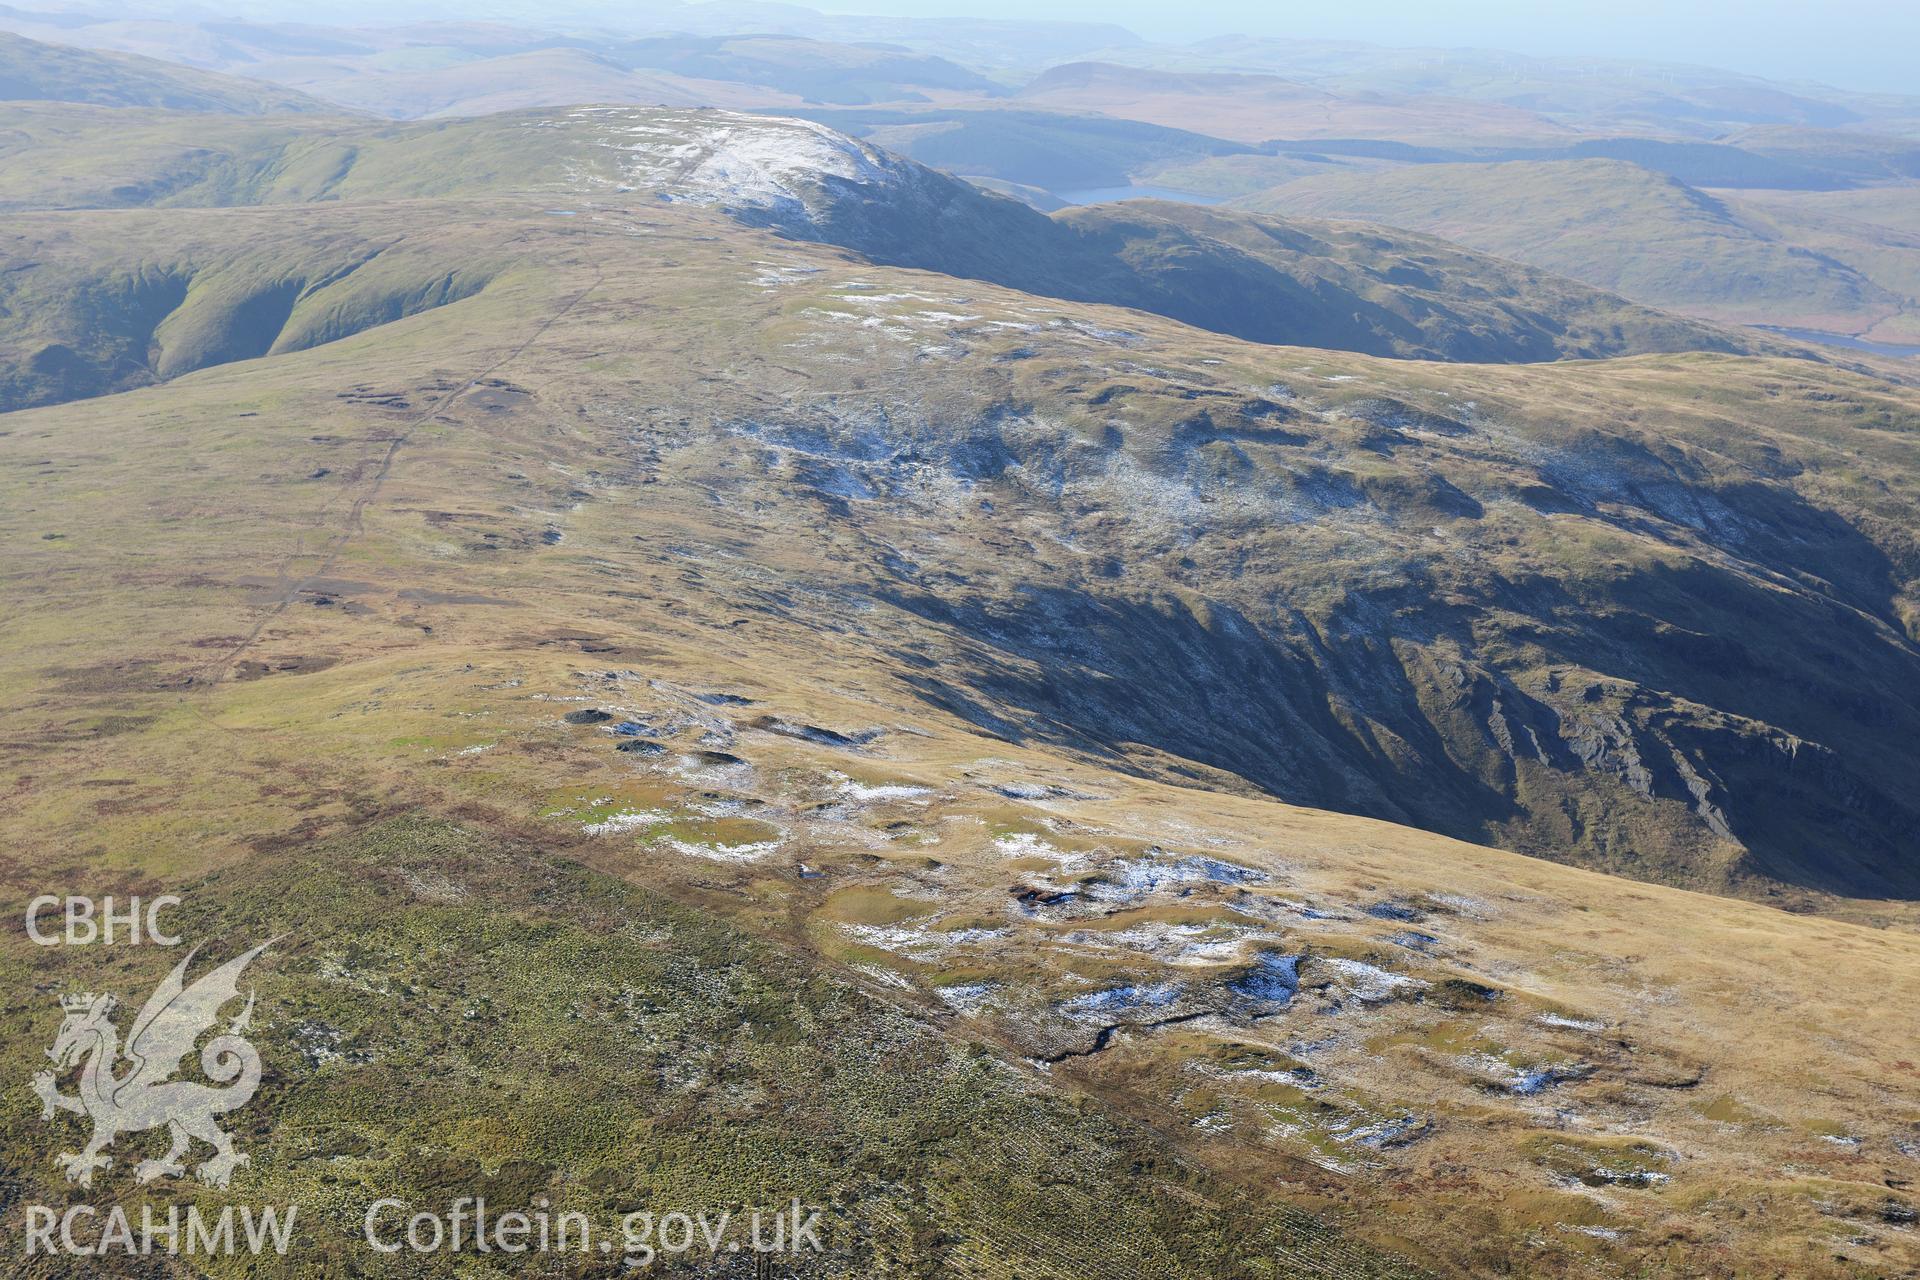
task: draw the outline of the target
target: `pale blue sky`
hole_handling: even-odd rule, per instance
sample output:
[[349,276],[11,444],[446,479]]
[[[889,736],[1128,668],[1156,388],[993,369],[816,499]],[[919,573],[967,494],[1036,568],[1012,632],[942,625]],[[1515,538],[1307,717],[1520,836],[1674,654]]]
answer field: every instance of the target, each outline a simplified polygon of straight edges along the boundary
[[1117,22],[1151,39],[1178,41],[1234,32],[1362,41],[1386,45],[1496,48],[1537,55],[1587,55],[1687,62],[1739,70],[1778,79],[1810,78],[1844,88],[1920,95],[1920,0],[1667,0],[1579,0],[1575,3],[1526,3],[1521,0],[1311,0],[942,0],[799,0],[829,12],[1023,18],[1061,18]]

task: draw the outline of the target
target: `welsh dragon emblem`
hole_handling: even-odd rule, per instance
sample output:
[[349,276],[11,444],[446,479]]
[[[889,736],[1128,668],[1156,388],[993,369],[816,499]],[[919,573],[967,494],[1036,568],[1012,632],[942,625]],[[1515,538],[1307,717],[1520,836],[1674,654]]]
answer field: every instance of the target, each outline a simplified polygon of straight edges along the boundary
[[[112,995],[87,994],[61,997],[66,1017],[49,1055],[58,1070],[37,1073],[32,1086],[42,1102],[42,1120],[52,1121],[57,1110],[89,1117],[94,1130],[83,1150],[56,1156],[68,1181],[89,1188],[95,1171],[113,1164],[106,1151],[121,1134],[166,1127],[172,1144],[161,1158],[141,1160],[134,1173],[140,1183],[186,1173],[185,1158],[195,1138],[215,1148],[195,1171],[200,1180],[221,1188],[249,1157],[235,1149],[234,1138],[216,1125],[214,1117],[242,1108],[256,1093],[263,1072],[259,1053],[243,1035],[255,1007],[253,993],[223,1033],[210,1040],[200,1052],[200,1066],[212,1084],[173,1079],[200,1037],[213,1026],[222,1007],[238,996],[241,974],[272,940],[231,960],[186,986],[185,974],[199,947],[194,948],[156,988],[134,1019],[123,1050],[112,1015],[118,1003]],[[58,1092],[58,1079],[76,1066],[80,1068],[77,1096]]]

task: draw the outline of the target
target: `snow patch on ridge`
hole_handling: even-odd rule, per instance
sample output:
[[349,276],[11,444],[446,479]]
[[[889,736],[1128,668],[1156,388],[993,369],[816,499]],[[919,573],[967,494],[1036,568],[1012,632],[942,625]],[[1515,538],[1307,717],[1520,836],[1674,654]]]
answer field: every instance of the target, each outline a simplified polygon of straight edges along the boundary
[[620,152],[620,180],[624,185],[654,189],[670,200],[764,212],[782,220],[811,219],[823,213],[832,193],[824,184],[836,181],[861,187],[894,188],[908,183],[914,168],[865,143],[808,120],[754,115],[720,110],[674,110],[627,108],[582,108],[567,118],[600,125],[599,143]]

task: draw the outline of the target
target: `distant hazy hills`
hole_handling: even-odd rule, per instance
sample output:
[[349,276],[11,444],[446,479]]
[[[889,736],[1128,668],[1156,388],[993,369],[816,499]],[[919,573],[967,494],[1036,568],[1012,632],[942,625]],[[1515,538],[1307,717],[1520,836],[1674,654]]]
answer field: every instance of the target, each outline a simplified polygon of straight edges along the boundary
[[1422,231],[1591,283],[1642,302],[1723,320],[1861,332],[1913,306],[1907,291],[1875,279],[1885,258],[1905,251],[1886,244],[1814,251],[1744,216],[1734,197],[1719,198],[1640,166],[1614,159],[1568,161],[1411,165],[1358,174],[1310,176],[1244,200],[1247,207],[1285,214],[1354,219]]
[[776,106],[799,99],[765,88],[634,69],[597,52],[573,47],[554,47],[444,64],[396,69],[344,69],[330,61],[308,68],[283,68],[281,74],[314,92],[368,114],[397,118],[482,115],[563,101],[643,102],[656,105]]
[[858,104],[873,101],[920,101],[930,93],[990,95],[997,92],[991,81],[946,59],[906,51],[779,36],[665,36],[645,39],[597,40],[523,33],[516,42],[492,42],[481,50],[411,45],[360,52],[285,56],[258,62],[257,73],[368,112],[398,118],[438,115],[476,115],[529,106],[589,102],[627,102],[651,105],[773,106],[811,102]]
[[[1103,113],[1257,143],[1279,138],[1373,139],[1432,145],[1496,145],[1627,136],[1712,144],[1746,128],[1802,128],[1910,133],[1920,120],[1920,100],[1769,81],[1715,69],[1600,59],[1532,58],[1493,50],[1396,48],[1322,41],[1229,38],[1156,46],[1115,25],[1040,21],[826,15],[796,5],[661,4],[619,13],[554,9],[537,24],[490,21],[372,23],[358,27],[177,17],[133,19],[111,8],[0,6],[0,26],[43,41],[157,57],[198,68],[270,81],[338,102],[394,116],[587,101],[678,102],[681,81],[707,86],[710,105],[856,104],[993,101],[1018,90],[1032,109]],[[586,74],[569,95],[566,67]],[[562,49],[583,57],[541,59]],[[450,94],[463,83],[480,92]]]
[[1392,137],[1421,141],[1551,139],[1566,134],[1565,128],[1526,110],[1499,103],[1480,103],[1418,95],[1343,94],[1270,75],[1167,71],[1089,62],[1054,67],[1027,85],[1018,96],[1024,104],[1058,110],[1104,113],[1254,144],[1275,137]]
[[1727,141],[1747,153],[1768,157],[1865,184],[1920,180],[1920,137],[1899,137],[1860,132],[1774,126],[1753,128],[1728,137]]
[[[348,108],[396,118],[483,114],[517,107],[601,101],[664,105],[758,106],[815,103],[925,102],[930,95],[993,98],[1005,92],[994,81],[949,59],[896,46],[840,42],[780,34],[627,36],[585,35],[483,24],[425,24],[364,30],[226,23],[200,25],[70,20],[58,27],[17,12],[0,12],[0,27],[16,27],[39,37],[82,42],[113,53],[70,50],[61,59],[37,58],[38,93],[0,90],[0,99],[62,96],[44,88],[57,83],[105,85],[113,79],[98,69],[125,57],[130,90],[117,98],[95,94],[73,100],[197,110],[313,110],[307,94]],[[207,95],[236,74],[287,87],[222,98]],[[169,78],[179,86],[168,95],[142,94],[142,82]],[[164,65],[143,54],[168,58]]]
[[[1240,141],[1128,117],[1117,103],[1112,114],[1036,109],[1026,94],[1012,103],[799,109],[794,111],[875,141],[930,164],[970,176],[991,177],[1057,193],[1092,187],[1124,187],[1137,180],[1187,190],[1198,196],[1231,197],[1305,176],[1358,173],[1399,166],[1595,160],[1619,160],[1703,188],[1825,191],[1909,180],[1908,170],[1920,171],[1920,141],[1818,129],[1757,129],[1716,143],[1629,136],[1559,138],[1507,145],[1477,141],[1455,145],[1417,144],[1380,137],[1267,137],[1258,141]],[[1276,126],[1281,116],[1260,116]]]
[[1138,174],[1164,166],[1203,163],[1214,158],[1250,156],[1264,159],[1253,145],[1119,117],[1032,109],[1013,104],[981,106],[976,104],[944,108],[927,106],[839,108],[806,107],[779,112],[816,120],[933,167],[971,178],[991,178],[1054,194],[1092,189],[1129,187]]
[[1783,84],[1718,68],[1609,58],[1536,57],[1495,49],[1398,47],[1347,42],[1233,36],[1210,39],[1179,47],[1137,46],[1104,52],[1103,59],[1153,71],[1261,74],[1285,78],[1330,94],[1430,96],[1502,107],[1584,132],[1711,140],[1748,127],[1862,128],[1913,121],[1920,103],[1913,98],[1858,93],[1817,84]]
[[255,114],[282,112],[309,113],[338,112],[338,108],[302,93],[260,82],[190,68],[136,55],[96,52],[39,42],[0,31],[0,101],[62,101],[118,107],[147,107],[183,111]]
[[848,103],[909,97],[929,91],[995,94],[995,82],[948,59],[881,45],[845,44],[780,36],[763,35],[715,37],[654,37],[598,46],[595,51],[624,66],[670,72],[687,77],[764,85],[812,101]]
[[1141,38],[1116,24],[1072,21],[827,14],[788,3],[669,0],[614,12],[592,0],[525,11],[525,19],[407,20],[366,8],[332,8],[312,22],[278,22],[164,9],[136,17],[114,4],[61,3],[57,12],[28,0],[23,5],[0,5],[0,25],[38,39],[135,53],[228,72],[331,60],[341,72],[441,65],[565,45],[595,50],[653,39],[679,43],[719,40],[787,39],[869,52],[853,60],[868,63],[880,56],[919,55],[988,71],[1016,83],[1047,67],[1099,52],[1137,47]]

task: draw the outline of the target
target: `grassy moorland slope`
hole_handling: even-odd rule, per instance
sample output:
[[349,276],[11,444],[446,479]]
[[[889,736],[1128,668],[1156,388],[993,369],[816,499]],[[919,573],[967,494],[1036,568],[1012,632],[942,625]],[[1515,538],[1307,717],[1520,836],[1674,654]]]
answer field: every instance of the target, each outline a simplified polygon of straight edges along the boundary
[[1902,302],[1898,311],[1884,315],[1868,312],[1852,318],[1842,329],[1870,340],[1920,346],[1920,198],[1920,190],[1910,185],[1827,192],[1728,192],[1719,194],[1745,222],[1853,269]]
[[34,267],[8,273],[0,288],[0,410],[98,395],[175,377],[208,366],[321,344],[471,295],[512,259],[512,251],[471,221],[421,228],[403,209],[370,218],[230,210],[183,217],[114,211],[77,215],[21,215],[9,224],[16,241],[35,245]]
[[[929,593],[903,581],[893,604],[956,636],[994,637],[965,678],[1000,706],[1023,705],[1033,734],[1106,751],[1128,742],[1198,762],[1290,799],[1717,890],[1903,896],[1912,888],[1910,806],[1902,788],[1914,611],[1903,471],[1865,485],[1846,459],[1870,445],[1898,458],[1905,404],[1877,390],[1762,392],[1769,379],[1814,377],[1813,365],[1677,365],[1665,378],[1597,365],[1593,378],[1627,378],[1671,409],[1656,428],[1638,425],[1628,396],[1601,395],[1590,410],[1560,391],[1485,386],[1471,369],[1332,376],[1337,397],[1303,415],[1296,390],[1267,377],[1216,410],[1199,390],[1164,397],[1129,358],[1107,369],[1111,390],[1088,390],[1086,442],[1008,435],[995,421],[1053,420],[1069,409],[1011,390],[964,444],[923,442],[991,478],[1014,468],[1103,490],[1144,466],[1149,488],[1126,499],[1127,519],[1078,536],[1121,580],[1181,548],[1176,566],[1116,595],[1034,577],[987,587],[973,567],[951,570],[973,590]],[[596,202],[660,200],[916,263],[984,275],[1018,259],[1019,241],[973,215],[1091,242],[1121,264],[1045,287],[1169,310],[1225,297],[1215,261],[1237,254],[1239,278],[1306,279],[1297,296],[1352,304],[1370,278],[1380,317],[1460,342],[1525,342],[1528,312],[1507,302],[1487,312],[1491,338],[1440,304],[1471,292],[1472,271],[1444,286],[1438,250],[1360,272],[1339,256],[1381,246],[1183,209],[1085,211],[1055,221],[805,126],[702,113],[585,112],[554,122],[511,116],[485,125],[511,141],[540,135],[555,174],[574,173],[572,199],[538,215],[558,226],[591,226]],[[336,340],[489,290],[521,261],[522,222],[496,222],[490,205],[406,203],[34,215],[17,221],[37,266],[16,275],[1,375],[18,403],[44,403]],[[420,186],[455,180],[403,159],[473,141],[472,130],[426,130],[352,168],[343,186],[384,166]],[[847,467],[870,449],[857,441],[826,446],[820,465],[852,499],[894,482]],[[817,304],[831,316],[908,342],[918,326],[867,313],[858,290]],[[1071,654],[1086,677],[1033,684],[1025,665],[1041,653]],[[1841,815],[1827,793],[1847,795],[1848,847],[1823,852],[1820,832]],[[1696,370],[1742,428],[1680,394]],[[924,321],[976,327],[973,308],[928,300]],[[1019,363],[1032,324],[1014,317],[991,324]],[[1139,692],[1157,668],[1181,673],[1162,694]],[[1147,392],[1134,438],[1119,406]],[[1124,349],[1142,316],[1107,321]],[[1250,671],[1258,691],[1223,702]]]
[[1243,200],[1249,208],[1284,214],[1350,218],[1418,230],[1579,279],[1644,303],[1713,319],[1854,332],[1864,329],[1910,305],[1908,300],[1844,261],[1778,237],[1738,216],[1738,206],[1627,162],[1606,159],[1532,163],[1418,165],[1358,175],[1313,176]]
[[[990,281],[1045,295],[1135,307],[1253,340],[1334,347],[1405,358],[1529,361],[1685,350],[1750,351],[1770,344],[1649,310],[1579,284],[1421,237],[1139,202],[1049,216],[809,123],[714,112],[595,108],[562,113],[524,112],[440,124],[324,129],[261,125],[200,134],[189,116],[126,139],[99,113],[17,112],[16,155],[57,141],[66,160],[43,175],[24,168],[0,189],[0,199],[24,208],[77,201],[166,207],[358,201],[532,190],[567,205],[583,190],[613,193],[647,187],[729,208],[750,222],[856,249],[872,259]],[[48,392],[18,391],[11,403],[39,403],[90,376],[103,385],[129,385],[139,373],[120,358],[146,343],[137,317],[99,340],[48,339],[72,350],[104,349],[113,357],[93,374],[66,371],[72,360],[57,352]],[[43,293],[83,300],[118,283],[75,285],[72,272],[89,258],[84,238],[114,224],[96,222],[42,273]],[[203,243],[224,237],[258,292],[285,278],[277,267],[253,273],[245,220],[207,218]],[[95,308],[73,318],[56,305],[38,315],[33,333],[111,324],[111,313]],[[142,277],[180,278],[184,269],[158,251],[141,266]],[[691,138],[696,151],[664,161],[665,150]],[[191,146],[167,128],[198,137]]]
[[[620,1239],[622,1220],[642,1202],[710,1213],[784,1207],[795,1197],[824,1211],[823,1252],[795,1258],[814,1275],[907,1276],[971,1269],[1037,1276],[1295,1274],[1389,1277],[1415,1274],[1278,1198],[1185,1158],[1149,1127],[1040,1086],[1030,1073],[944,1027],[923,1008],[853,971],[842,973],[634,880],[591,870],[561,854],[564,843],[410,815],[364,824],[349,834],[228,865],[191,885],[181,927],[218,933],[265,930],[284,939],[251,973],[262,1008],[279,1011],[253,1032],[272,1073],[258,1108],[273,1120],[247,1134],[246,1202],[299,1205],[293,1249],[246,1275],[421,1274],[362,1245],[364,1206],[387,1196],[427,1205],[451,1188],[485,1197],[497,1212],[540,1207],[589,1215],[599,1238]],[[48,1202],[66,1193],[44,1177],[39,1121],[8,1114],[0,1140]],[[172,958],[148,947],[149,964],[88,966],[98,987],[157,982]],[[2,964],[9,979],[76,981],[73,966],[37,965],[10,945]],[[38,1037],[38,1009],[8,1015],[9,1044],[21,1049]],[[69,1259],[22,1261],[21,1277],[70,1276]],[[121,1193],[165,1218],[171,1187]],[[492,1274],[540,1274],[552,1261],[508,1257]],[[563,1259],[611,1275],[619,1264],[589,1250]],[[232,1259],[195,1260],[200,1274],[239,1274]],[[35,1064],[10,1048],[7,1064],[29,1074]],[[203,1190],[193,1195],[205,1211],[227,1197]]]
[[1247,339],[1415,358],[1500,362],[1585,358],[1664,351],[1753,349],[1748,339],[1638,306],[1564,278],[1462,249],[1445,241],[1373,227],[1259,216],[1156,201],[1130,201],[1059,212],[1054,221],[1075,233],[1077,241],[1053,256],[1046,266],[1010,280],[1035,292],[1132,306]]
[[[10,266],[0,377],[51,402],[0,415],[0,909],[45,892],[183,894],[178,923],[222,955],[269,936],[252,1033],[269,1067],[260,1102],[235,1120],[253,1160],[227,1189],[137,1189],[131,1136],[99,1195],[306,1205],[299,1251],[216,1276],[454,1273],[464,1262],[372,1257],[353,1227],[378,1196],[619,1212],[811,1201],[833,1209],[818,1275],[1244,1276],[1897,1274],[1914,1269],[1920,1037],[1895,1011],[1920,1000],[1914,796],[1920,726],[1920,396],[1812,359],[1702,351],[1510,365],[1413,361],[1242,340],[1155,313],[995,284],[1027,245],[1086,244],[1089,293],[1138,288],[1168,312],[1226,260],[1304,283],[1301,305],[1400,308],[1423,340],[1463,321],[1472,294],[1554,283],[1422,241],[1153,207],[1040,215],[808,127],[712,113],[585,110],[429,126],[210,124],[200,168],[138,175],[183,145],[162,121],[90,179],[101,112],[20,114],[71,144],[6,168]],[[29,1079],[76,987],[137,998],[168,966],[157,948],[59,954],[0,936],[7,1075]],[[17,1205],[72,1195],[49,1158],[79,1132],[17,1088],[0,1107],[0,1155]],[[1538,314],[1494,296],[1470,314],[1511,335]],[[132,208],[45,209],[85,189]]]
[[[1911,395],[1808,362],[1702,355],[1518,367],[1426,365],[1249,344],[1151,317],[886,266],[749,228],[699,205],[581,191],[568,218],[547,197],[399,206],[445,227],[484,226],[515,256],[474,295],[331,343],[198,370],[158,386],[0,417],[0,780],[7,891],[185,888],[196,938],[289,937],[262,970],[257,1033],[273,1072],[230,1198],[292,1195],[317,1206],[312,1247],[341,1256],[369,1199],[484,1183],[496,1205],[546,1195],[583,1210],[820,1196],[844,1207],[825,1274],[1367,1275],[1384,1250],[1448,1274],[1867,1274],[1911,1267],[1912,1065],[1913,936],[1601,875],[1412,829],[1454,822],[1545,854],[1864,916],[1900,906],[1834,902],[1797,885],[1902,875],[1894,817],[1912,743]],[[28,1197],[59,1193],[25,1090],[5,1112],[5,1149]],[[50,995],[9,1012],[9,1059],[22,1074],[59,1015]],[[72,965],[15,938],[0,945],[21,989],[75,982]],[[165,962],[103,957],[84,980],[128,994]]]

